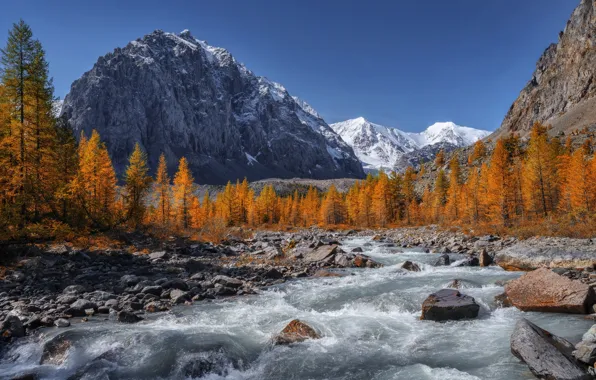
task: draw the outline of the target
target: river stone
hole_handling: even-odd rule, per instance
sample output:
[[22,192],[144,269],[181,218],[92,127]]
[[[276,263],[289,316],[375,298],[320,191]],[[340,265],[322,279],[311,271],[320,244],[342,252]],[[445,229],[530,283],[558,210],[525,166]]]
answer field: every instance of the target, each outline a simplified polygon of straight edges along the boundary
[[141,291],[141,293],[148,294],[157,295],[155,296],[160,296],[163,290],[164,289],[160,286],[155,285],[153,286],[145,286]]
[[420,272],[421,270],[418,264],[414,263],[410,261],[406,261],[399,267],[402,269],[415,272]]
[[69,355],[69,351],[72,346],[71,341],[63,335],[59,335],[54,338],[46,343],[43,348],[42,355],[40,362],[41,365],[49,364],[52,365],[62,365]]
[[305,323],[301,321],[296,319],[291,321],[278,335],[274,337],[274,344],[281,345],[302,342],[308,339],[319,339],[320,335],[311,327]]
[[555,312],[584,314],[588,313],[595,300],[594,290],[589,286],[577,280],[571,280],[568,278],[557,274],[546,268],[542,268],[528,273],[517,279],[509,282],[505,287],[505,291],[512,304],[519,309],[523,311]]
[[168,259],[168,255],[166,251],[156,251],[158,252],[153,252],[149,254],[149,258],[152,259],[161,259],[165,260]]
[[71,286],[67,286],[63,291],[63,294],[74,295],[81,294],[85,292],[85,287],[81,285],[69,285]]
[[335,244],[331,245],[323,245],[312,251],[305,256],[304,261],[308,263],[322,261],[333,255],[337,252],[338,245]]
[[363,248],[361,247],[357,247],[351,250],[353,251],[350,252],[355,253],[363,253]]
[[68,327],[70,326],[70,322],[66,319],[62,318],[60,318],[54,321],[54,325],[57,327]]
[[236,288],[237,288],[241,287],[244,283],[243,281],[235,278],[230,277],[223,275],[219,275],[215,277],[212,279],[213,284],[219,284],[225,287]]
[[544,379],[563,380],[587,380],[591,377],[580,367],[571,354],[574,348],[571,343],[544,330],[527,320],[522,318],[517,323],[511,336],[510,344],[512,354],[527,364],[531,371],[536,377]]
[[338,272],[334,272],[324,269],[318,269],[313,276],[314,277],[344,277],[347,275]]
[[435,263],[434,266],[449,266],[451,263],[450,258],[448,254],[442,254],[439,258]]
[[462,294],[458,291],[453,289],[443,289],[431,295],[423,302],[421,320],[428,320],[439,321],[456,320],[471,318],[477,318],[480,307],[472,297]]
[[347,254],[342,252],[337,252],[334,259],[336,265],[342,267],[350,267],[352,258]]
[[117,315],[117,321],[123,323],[127,323],[131,324],[132,323],[136,323],[144,319],[131,312],[127,311],[119,311]]
[[575,346],[575,350],[573,352],[573,356],[579,361],[589,365],[593,366],[596,361],[596,343],[592,342],[582,341]]
[[0,326],[0,339],[7,340],[14,338],[19,338],[25,336],[25,328],[22,322],[18,317],[13,315],[9,315],[5,319]]
[[264,273],[263,276],[264,278],[275,279],[279,279],[283,278],[283,274],[280,272],[275,268],[271,268],[271,269]]
[[479,256],[479,263],[481,267],[485,267],[491,265],[492,263],[492,259],[491,257],[486,250],[483,249],[480,253]]

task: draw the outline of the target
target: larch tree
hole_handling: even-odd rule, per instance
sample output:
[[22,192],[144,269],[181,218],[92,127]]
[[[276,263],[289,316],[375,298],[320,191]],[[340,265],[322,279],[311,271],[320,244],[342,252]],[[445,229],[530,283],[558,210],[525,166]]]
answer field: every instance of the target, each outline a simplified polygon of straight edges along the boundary
[[129,162],[125,174],[125,191],[124,195],[126,210],[126,218],[131,221],[132,225],[137,228],[141,225],[144,220],[146,209],[146,199],[150,191],[152,179],[149,175],[149,169],[147,165],[147,156],[138,143],[136,143],[133,151],[129,158]]
[[166,158],[163,152],[160,156],[155,180],[154,191],[154,197],[156,200],[156,218],[162,226],[167,227],[169,224],[172,211],[171,210],[172,196],[170,182],[170,178],[168,174]]
[[174,186],[173,190],[174,196],[175,212],[177,221],[180,228],[188,229],[190,225],[190,210],[194,189],[194,179],[188,165],[186,158],[182,157],[179,162],[178,169],[174,177]]
[[513,184],[511,180],[510,163],[508,154],[504,140],[498,140],[492,155],[488,172],[487,195],[489,218],[492,220],[500,221],[501,224],[508,225],[511,220],[511,197]]
[[447,215],[450,220],[457,220],[461,217],[460,206],[461,196],[460,192],[461,190],[461,175],[462,177],[461,169],[457,155],[454,155],[450,161],[449,165],[450,169],[449,180],[449,187],[447,193],[446,211]]

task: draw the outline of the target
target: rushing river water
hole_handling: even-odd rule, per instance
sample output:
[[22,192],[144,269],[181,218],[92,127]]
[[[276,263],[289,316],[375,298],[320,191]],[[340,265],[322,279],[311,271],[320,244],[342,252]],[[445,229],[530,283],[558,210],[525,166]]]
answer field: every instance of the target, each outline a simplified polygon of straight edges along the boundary
[[[432,267],[439,255],[394,248],[364,238],[344,241],[344,250],[360,246],[376,260],[385,264],[385,268],[349,270],[347,277],[302,279],[291,281],[255,296],[212,302],[201,302],[189,307],[180,307],[169,313],[154,316],[142,323],[130,325],[94,320],[67,328],[45,330],[42,338],[32,338],[14,347],[0,362],[0,377],[35,372],[45,379],[65,379],[70,377],[84,379],[178,379],[193,378],[216,379],[359,379],[368,380],[411,379],[533,379],[529,369],[510,354],[509,339],[516,320],[523,316],[542,327],[575,343],[592,324],[581,316],[521,312],[514,308],[496,308],[494,296],[504,291],[500,281],[519,277],[520,273],[506,272],[499,268]],[[464,280],[462,292],[474,297],[481,306],[480,316],[474,320],[440,323],[419,320],[421,304],[430,293],[445,287],[454,279]],[[301,319],[319,331],[324,338],[287,346],[271,346],[270,338],[294,318]],[[66,334],[73,345],[62,365],[39,365],[43,343],[60,334]],[[396,267],[407,259],[420,264],[422,271],[417,273],[403,272]]]

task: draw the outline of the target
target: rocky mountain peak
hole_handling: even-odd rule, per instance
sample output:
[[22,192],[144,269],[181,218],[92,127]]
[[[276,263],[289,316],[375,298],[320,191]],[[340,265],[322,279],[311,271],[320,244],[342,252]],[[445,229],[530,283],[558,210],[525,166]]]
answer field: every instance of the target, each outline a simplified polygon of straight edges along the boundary
[[165,153],[170,171],[175,170],[179,157],[186,156],[197,180],[202,183],[218,184],[246,177],[250,180],[275,177],[282,178],[304,177],[319,178],[361,177],[365,174],[353,151],[306,102],[294,99],[283,86],[253,73],[240,63],[225,49],[211,46],[195,38],[187,29],[178,34],[157,30],[99,58],[91,70],[74,82],[62,108],[62,114],[66,116],[77,136],[83,131],[87,134],[96,128],[106,143],[118,172],[122,172],[135,143],[139,142],[148,153],[151,167],[155,169],[160,153]]
[[582,0],[571,16],[564,30],[560,33],[558,42],[549,46],[538,60],[533,76],[521,92],[517,100],[513,103],[496,135],[498,136],[514,132],[527,135],[535,121],[553,125],[553,133],[567,132],[596,125],[596,3],[592,0]]

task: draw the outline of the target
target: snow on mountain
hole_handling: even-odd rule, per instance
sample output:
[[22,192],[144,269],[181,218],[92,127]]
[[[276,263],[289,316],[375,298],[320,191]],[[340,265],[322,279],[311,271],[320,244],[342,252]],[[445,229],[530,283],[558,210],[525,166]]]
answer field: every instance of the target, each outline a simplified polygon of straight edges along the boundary
[[461,147],[471,145],[487,136],[492,132],[489,131],[476,129],[457,125],[452,122],[439,122],[430,126],[424,131],[420,133],[408,133],[418,144],[421,147],[438,143],[445,142]]
[[372,171],[382,169],[403,169],[402,166],[411,164],[412,160],[417,160],[421,157],[427,157],[437,152],[441,149],[453,149],[470,145],[487,136],[492,132],[460,126],[450,122],[436,123],[420,133],[407,133],[400,130],[372,123],[361,117],[329,125],[349,145],[353,148],[356,155],[360,160],[367,171]]

